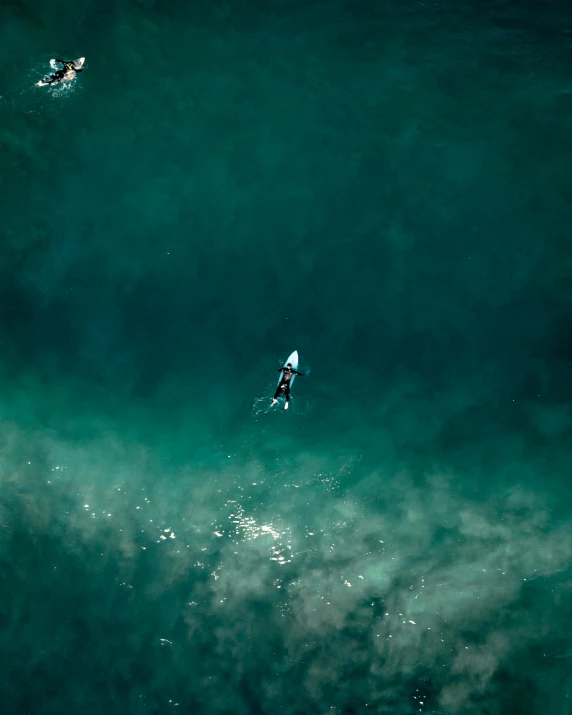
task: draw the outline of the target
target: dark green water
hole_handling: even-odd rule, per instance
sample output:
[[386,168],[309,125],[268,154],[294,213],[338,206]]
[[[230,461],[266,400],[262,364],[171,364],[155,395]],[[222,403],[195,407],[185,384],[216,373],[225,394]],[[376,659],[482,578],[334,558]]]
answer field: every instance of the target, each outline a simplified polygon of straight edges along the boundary
[[[0,710],[3,715],[144,715],[158,713],[409,715],[417,712],[477,715],[572,714],[572,455],[572,260],[572,12],[565,3],[435,2],[134,2],[23,3],[7,0],[0,9],[0,476]],[[290,411],[268,409],[278,367],[294,348],[302,356]],[[87,57],[87,70],[68,88],[35,88],[52,56]]]

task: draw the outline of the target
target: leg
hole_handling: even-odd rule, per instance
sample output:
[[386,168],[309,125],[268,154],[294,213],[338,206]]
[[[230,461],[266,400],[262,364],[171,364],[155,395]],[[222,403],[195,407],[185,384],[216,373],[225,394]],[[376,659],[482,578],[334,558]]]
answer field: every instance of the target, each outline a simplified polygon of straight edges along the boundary
[[51,85],[51,84],[62,81],[64,78],[65,72],[62,70],[58,70],[58,71],[54,73],[48,77],[44,79],[44,82]]
[[286,403],[285,401],[285,409],[288,409],[289,405],[290,395],[290,389],[289,384],[287,384],[284,391]]
[[271,405],[274,405],[283,392],[283,388],[282,384],[279,384],[272,399]]

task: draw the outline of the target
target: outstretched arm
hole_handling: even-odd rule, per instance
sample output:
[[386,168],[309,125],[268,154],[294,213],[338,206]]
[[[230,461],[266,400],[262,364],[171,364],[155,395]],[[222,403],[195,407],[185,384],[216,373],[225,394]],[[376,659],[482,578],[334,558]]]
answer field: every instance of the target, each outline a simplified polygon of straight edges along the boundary
[[299,372],[295,370],[293,370],[294,374],[300,376],[304,376],[304,374]]

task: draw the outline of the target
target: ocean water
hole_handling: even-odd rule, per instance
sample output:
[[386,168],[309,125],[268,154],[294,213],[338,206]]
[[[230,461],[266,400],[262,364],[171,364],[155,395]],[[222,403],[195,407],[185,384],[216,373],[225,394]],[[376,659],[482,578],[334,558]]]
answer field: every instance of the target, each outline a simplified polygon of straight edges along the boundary
[[[572,714],[572,379],[572,61],[572,10],[568,3],[495,0],[206,2],[4,1],[0,9],[0,663],[1,715],[141,715],[183,713],[234,715],[411,715],[418,712],[469,715]],[[87,69],[68,87],[35,88],[53,56],[87,57]],[[279,367],[295,348],[305,377],[297,378],[289,411],[269,407]]]

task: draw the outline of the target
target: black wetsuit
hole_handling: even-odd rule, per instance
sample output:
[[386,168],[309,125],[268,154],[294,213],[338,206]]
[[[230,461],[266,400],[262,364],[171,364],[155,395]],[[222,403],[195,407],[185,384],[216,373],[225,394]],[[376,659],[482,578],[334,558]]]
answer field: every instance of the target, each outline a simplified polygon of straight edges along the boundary
[[55,63],[56,62],[63,65],[63,69],[57,71],[48,77],[44,78],[44,82],[48,84],[56,83],[62,81],[66,75],[71,69],[74,73],[81,72],[83,68],[77,68],[73,61],[64,61],[59,59],[55,59]]
[[294,375],[302,376],[304,375],[290,367],[281,367],[278,371],[283,373],[282,377],[274,395],[273,399],[277,400],[280,396],[284,396],[287,402],[290,400],[290,384]]

